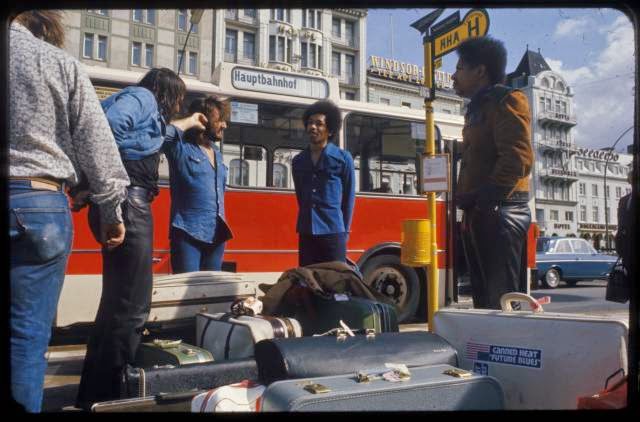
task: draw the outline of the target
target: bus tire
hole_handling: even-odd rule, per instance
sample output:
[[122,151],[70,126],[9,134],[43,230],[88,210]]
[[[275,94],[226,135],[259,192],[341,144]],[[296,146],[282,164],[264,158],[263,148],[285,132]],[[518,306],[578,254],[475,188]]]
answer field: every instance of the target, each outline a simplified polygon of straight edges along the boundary
[[407,321],[414,316],[418,308],[420,296],[420,285],[418,276],[414,270],[401,264],[399,256],[390,254],[382,254],[374,257],[366,261],[362,269],[363,278],[365,283],[374,290],[390,298],[396,306],[398,322],[402,323]]

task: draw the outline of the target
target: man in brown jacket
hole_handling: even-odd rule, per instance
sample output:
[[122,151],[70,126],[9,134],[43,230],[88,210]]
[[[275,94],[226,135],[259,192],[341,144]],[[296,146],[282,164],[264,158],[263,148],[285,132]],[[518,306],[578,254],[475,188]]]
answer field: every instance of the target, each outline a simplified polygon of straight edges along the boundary
[[459,58],[453,78],[453,86],[457,94],[470,99],[467,109],[463,131],[463,155],[456,196],[457,206],[463,210],[462,239],[470,275],[474,308],[500,309],[500,297],[505,293],[520,290],[523,268],[526,264],[525,245],[531,217],[528,204],[529,196],[529,176],[533,162],[530,128],[530,112],[526,95],[522,92],[500,84],[505,79],[506,51],[501,41],[486,37],[468,39],[460,45],[457,51]]

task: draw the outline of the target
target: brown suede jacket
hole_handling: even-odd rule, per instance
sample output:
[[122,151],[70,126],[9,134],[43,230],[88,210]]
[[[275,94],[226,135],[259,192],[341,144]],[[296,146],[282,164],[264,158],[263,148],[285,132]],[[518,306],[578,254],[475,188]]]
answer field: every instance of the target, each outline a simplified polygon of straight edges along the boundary
[[498,186],[498,199],[508,199],[515,191],[529,192],[529,183],[528,179],[533,163],[530,123],[531,119],[527,96],[522,91],[502,85],[495,85],[482,91],[469,105],[463,130],[463,148],[461,168],[457,188],[459,193],[469,193],[490,185]]

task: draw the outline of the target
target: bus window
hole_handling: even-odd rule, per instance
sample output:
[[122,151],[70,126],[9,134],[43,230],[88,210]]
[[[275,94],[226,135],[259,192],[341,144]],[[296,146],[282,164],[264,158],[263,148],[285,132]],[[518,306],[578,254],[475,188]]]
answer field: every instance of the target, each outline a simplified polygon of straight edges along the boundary
[[424,132],[424,123],[385,117],[362,115],[355,112],[346,117],[345,125],[346,143],[348,151],[353,155],[356,172],[357,192],[376,192],[397,195],[417,195],[417,181],[416,172],[418,155],[424,152],[425,139]]
[[287,104],[257,103],[253,101],[233,100],[231,104],[232,111],[229,126],[225,131],[223,152],[225,164],[229,167],[229,186],[270,187],[293,189],[293,183],[291,173],[291,159],[307,145],[302,119],[304,108]]

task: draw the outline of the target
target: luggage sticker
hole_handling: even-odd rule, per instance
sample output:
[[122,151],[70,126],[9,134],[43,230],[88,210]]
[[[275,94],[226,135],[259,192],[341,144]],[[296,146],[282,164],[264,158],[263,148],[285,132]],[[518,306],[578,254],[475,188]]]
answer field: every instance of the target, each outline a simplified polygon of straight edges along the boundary
[[[509,346],[484,344],[473,342],[467,342],[465,349],[465,358],[474,361],[478,361],[492,363],[518,366],[535,369],[541,369],[542,363],[542,350]],[[484,368],[480,365],[476,366],[474,363],[474,372],[483,373],[488,372],[488,368]]]

